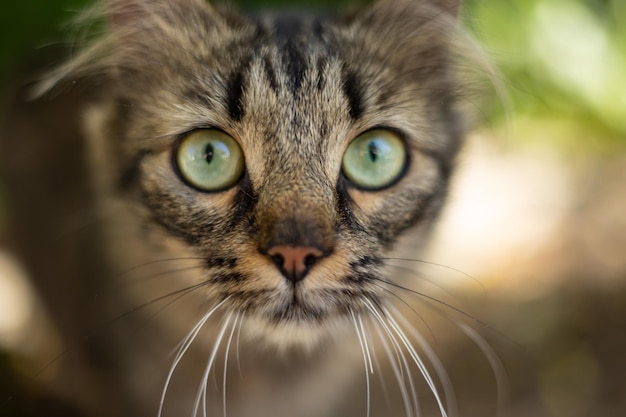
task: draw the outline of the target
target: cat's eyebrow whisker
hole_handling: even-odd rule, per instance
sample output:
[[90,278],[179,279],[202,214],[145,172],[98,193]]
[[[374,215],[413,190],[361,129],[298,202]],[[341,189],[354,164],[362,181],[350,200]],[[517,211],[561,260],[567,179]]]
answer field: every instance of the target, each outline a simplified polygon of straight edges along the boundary
[[191,345],[206,322],[213,314],[216,311],[230,298],[226,297],[205,314],[180,343],[174,360],[171,366],[165,382],[160,401],[157,417],[161,417],[168,388],[172,377],[179,363]]
[[[370,412],[371,400],[370,373],[373,373],[373,369],[371,363],[371,358],[369,355],[369,351],[366,346],[367,342],[365,339],[365,333],[362,327],[362,320],[359,326],[357,319],[353,310],[350,309],[352,319],[358,339],[362,353],[365,370],[366,386],[366,417],[370,417]],[[361,320],[360,314],[358,319]]]

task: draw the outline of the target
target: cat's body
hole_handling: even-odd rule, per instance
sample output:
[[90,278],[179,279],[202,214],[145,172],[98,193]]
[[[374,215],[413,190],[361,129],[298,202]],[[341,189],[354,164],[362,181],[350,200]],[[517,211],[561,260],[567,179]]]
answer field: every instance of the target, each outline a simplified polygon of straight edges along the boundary
[[[461,123],[455,108],[456,90],[449,49],[457,7],[454,2],[418,1],[382,1],[346,16],[323,18],[279,14],[251,17],[193,0],[111,1],[107,5],[110,35],[61,70],[63,79],[83,72],[105,74],[102,101],[88,112],[89,149],[100,208],[97,227],[106,260],[100,274],[105,282],[91,282],[79,296],[94,295],[89,352],[83,375],[68,373],[83,388],[67,385],[63,390],[92,416],[175,416],[206,415],[250,416],[325,416],[372,415],[414,414],[413,381],[425,379],[398,329],[400,320],[387,306],[400,303],[392,294],[397,273],[386,265],[398,239],[409,232],[423,242],[441,206],[461,138]],[[244,155],[231,182],[212,188],[187,167],[185,149],[193,138],[221,138],[224,133]],[[378,164],[378,144],[395,146],[401,160],[384,182],[365,183],[346,157],[354,140],[373,132],[367,161]],[[378,374],[386,374],[386,395],[379,394]],[[418,247],[412,247],[409,256],[419,258]],[[104,327],[97,324],[119,316]]]

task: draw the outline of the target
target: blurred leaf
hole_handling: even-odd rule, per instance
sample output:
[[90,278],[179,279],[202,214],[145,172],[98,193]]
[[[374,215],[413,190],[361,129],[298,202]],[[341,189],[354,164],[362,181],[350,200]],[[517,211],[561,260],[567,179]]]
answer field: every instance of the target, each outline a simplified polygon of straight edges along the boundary
[[33,0],[26,2],[5,2],[2,7],[2,13],[0,13],[0,78],[16,70],[24,59],[28,59],[37,56],[40,52],[40,48],[51,42],[55,43],[61,41],[63,23],[68,21],[74,13],[82,8],[89,2],[85,0]]
[[[532,0],[490,1],[469,0],[466,11],[473,31],[496,62],[503,75],[514,110],[513,119],[517,114],[541,119],[567,119],[586,133],[594,140],[601,136],[609,141],[620,142],[626,145],[626,76],[626,7],[621,0],[606,1],[596,0]],[[578,140],[585,141],[585,137],[579,135]]]

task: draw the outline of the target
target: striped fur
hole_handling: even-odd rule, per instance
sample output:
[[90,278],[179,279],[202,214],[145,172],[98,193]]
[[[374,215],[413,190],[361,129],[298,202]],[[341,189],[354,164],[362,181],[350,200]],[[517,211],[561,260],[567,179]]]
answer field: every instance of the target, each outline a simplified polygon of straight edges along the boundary
[[[147,325],[142,311],[126,319],[115,337],[110,337],[106,349],[123,364],[109,375],[128,396],[118,415],[153,416],[186,416],[207,406],[200,393],[171,387],[199,377],[197,363],[205,362],[212,348],[230,336],[251,359],[245,361],[254,378],[230,382],[228,416],[330,416],[346,407],[337,393],[349,386],[355,369],[361,369],[360,355],[354,359],[355,344],[338,343],[356,330],[361,342],[367,342],[362,317],[378,314],[390,301],[389,271],[385,263],[399,237],[411,231],[424,240],[444,200],[455,157],[461,142],[462,124],[456,108],[457,91],[449,47],[454,36],[456,3],[431,0],[384,0],[345,14],[322,16],[293,13],[247,14],[195,0],[109,0],[105,10],[109,31],[57,72],[42,89],[72,77],[96,77],[106,83],[102,101],[88,113],[88,127],[101,202],[111,213],[103,226],[110,262],[122,271],[151,269],[138,284],[126,283],[123,296],[111,302],[110,311],[127,311],[151,301],[184,292],[185,306],[167,307]],[[237,185],[217,193],[200,192],[181,181],[171,160],[178,141],[191,131],[207,128],[218,128],[235,138],[245,154],[245,172]],[[406,174],[396,183],[375,193],[353,187],[340,171],[344,149],[358,134],[374,128],[387,128],[401,135],[410,152]],[[277,243],[318,247],[323,254],[297,286],[286,281],[267,252]],[[183,340],[173,367],[163,353]],[[222,415],[221,401],[208,399],[208,415]],[[139,323],[148,329],[139,336],[131,330]],[[146,377],[146,369],[156,369],[157,378]],[[160,390],[168,371],[165,395]],[[186,259],[190,268],[179,268]]]

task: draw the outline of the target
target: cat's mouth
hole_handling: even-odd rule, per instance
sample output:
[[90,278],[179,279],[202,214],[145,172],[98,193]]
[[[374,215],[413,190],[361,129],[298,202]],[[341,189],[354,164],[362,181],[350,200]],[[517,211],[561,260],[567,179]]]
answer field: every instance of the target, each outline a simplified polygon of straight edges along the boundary
[[277,322],[290,322],[313,321],[321,321],[328,313],[318,305],[307,301],[302,291],[297,288],[293,288],[290,292],[277,307],[274,311],[271,317],[272,321]]
[[246,276],[246,286],[227,286],[221,296],[228,299],[227,306],[249,318],[256,317],[259,321],[271,326],[306,327],[324,326],[335,321],[350,318],[352,312],[363,311],[366,299],[375,302],[381,295],[376,292],[376,288],[364,284],[359,286],[353,285],[347,279],[340,283],[338,277],[318,275],[309,280],[305,279],[294,283],[284,279],[275,274],[268,279],[269,273],[250,276]]
[[262,342],[259,346],[271,346],[272,348],[287,349],[297,348],[306,351],[315,352],[321,344],[325,343],[336,334],[339,325],[346,322],[345,317],[347,313],[329,300],[333,298],[323,291],[298,291],[290,290],[280,294],[274,293],[261,304],[257,304],[248,312],[244,321],[247,335]]

